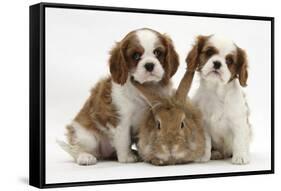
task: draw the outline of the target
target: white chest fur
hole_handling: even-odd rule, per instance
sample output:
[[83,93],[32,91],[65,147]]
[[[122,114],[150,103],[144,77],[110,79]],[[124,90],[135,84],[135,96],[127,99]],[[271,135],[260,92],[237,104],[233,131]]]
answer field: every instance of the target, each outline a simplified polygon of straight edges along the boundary
[[133,86],[130,82],[128,82],[122,86],[113,82],[112,83],[112,99],[115,106],[117,107],[119,116],[122,121],[126,121],[130,125],[132,129],[131,129],[133,133],[136,133],[136,129],[138,126],[142,116],[143,116],[142,113],[146,110],[147,106],[147,105],[144,100],[140,97],[138,92]]
[[[132,136],[136,135],[139,126],[142,119],[144,113],[147,109],[148,105],[145,101],[141,96],[137,89],[131,84],[130,80],[126,80],[128,81],[122,86],[113,82],[112,83],[112,92],[111,97],[112,95],[113,104],[116,106],[120,121],[116,127],[112,128],[113,136],[113,144],[116,149],[117,153],[118,161],[121,162],[132,162],[136,160],[136,157],[130,150],[132,142],[131,143]],[[161,87],[164,93],[166,88]]]
[[202,80],[199,88],[192,100],[198,106],[201,111],[203,115],[203,119],[204,125],[212,140],[212,146],[219,147],[228,153],[232,153],[233,136],[238,129],[249,129],[248,118],[249,113],[248,108],[246,101],[245,96],[240,87],[238,82],[235,80],[225,85],[215,84],[211,84]]
[[[122,119],[122,121],[127,121],[130,125],[132,129],[131,129],[133,133],[136,133],[138,127],[140,123],[144,113],[147,109],[148,105],[141,96],[139,91],[135,88],[129,80],[123,85],[120,85],[113,82],[112,83],[112,98],[113,102],[117,108],[118,110],[118,114],[120,115],[120,119]],[[169,95],[173,92],[171,88],[172,84],[170,84],[165,87],[156,86],[156,87],[155,91],[159,92],[159,94],[165,95]]]

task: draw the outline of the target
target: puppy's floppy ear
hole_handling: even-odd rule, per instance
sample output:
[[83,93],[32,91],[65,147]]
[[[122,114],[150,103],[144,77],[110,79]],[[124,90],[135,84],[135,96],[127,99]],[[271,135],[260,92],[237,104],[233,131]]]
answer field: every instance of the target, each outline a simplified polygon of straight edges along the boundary
[[162,80],[164,84],[166,84],[168,83],[170,78],[175,74],[178,68],[179,64],[179,58],[177,53],[175,50],[173,43],[171,39],[168,35],[164,34],[163,33],[163,37],[166,45],[167,51],[166,55],[164,68],[165,70],[165,75]]
[[209,37],[210,36],[206,36],[200,35],[198,36],[197,37],[195,43],[193,46],[186,59],[187,67],[189,71],[196,71],[194,70],[198,69],[199,61],[199,56],[202,50],[205,43]]
[[109,58],[110,71],[113,81],[119,84],[123,85],[126,81],[128,77],[128,66],[125,59],[122,48],[122,44],[119,42],[120,43],[116,43],[115,47],[110,51],[110,60]]
[[246,52],[242,49],[238,47],[237,48],[237,60],[238,68],[237,72],[239,81],[241,86],[244,87],[248,86],[247,85],[248,73],[248,61]]

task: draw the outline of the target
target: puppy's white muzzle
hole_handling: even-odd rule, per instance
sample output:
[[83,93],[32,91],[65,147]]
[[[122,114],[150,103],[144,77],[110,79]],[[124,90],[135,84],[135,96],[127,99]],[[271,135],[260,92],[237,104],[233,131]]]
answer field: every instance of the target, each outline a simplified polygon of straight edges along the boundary
[[157,82],[161,80],[164,74],[164,70],[162,66],[159,61],[156,58],[152,57],[146,57],[139,62],[137,67],[135,71],[132,74],[132,75],[136,81],[140,82],[138,83],[151,82]]

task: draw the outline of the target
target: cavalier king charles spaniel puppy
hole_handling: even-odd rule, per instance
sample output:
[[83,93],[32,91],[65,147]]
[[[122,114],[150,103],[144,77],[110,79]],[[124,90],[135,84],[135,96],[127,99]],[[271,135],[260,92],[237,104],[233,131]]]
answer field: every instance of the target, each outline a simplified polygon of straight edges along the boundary
[[147,105],[131,81],[132,78],[142,84],[149,83],[154,86],[156,92],[162,95],[170,95],[172,92],[172,85],[169,79],[176,73],[179,63],[179,59],[174,47],[171,39],[167,36],[151,29],[145,28],[130,32],[119,42],[113,48],[110,53],[109,65],[111,76],[98,82],[91,92],[91,94],[80,111],[73,120],[71,124],[67,126],[67,132],[68,144],[58,140],[58,142],[62,148],[72,155],[78,165],[91,165],[96,163],[98,159],[102,159],[117,158],[119,162],[133,162],[137,161],[137,157],[131,148],[134,136]]
[[222,159],[232,157],[232,164],[245,164],[249,162],[249,144],[251,137],[251,127],[249,121],[249,110],[245,95],[241,88],[246,86],[248,76],[246,52],[230,40],[214,35],[209,36],[198,36],[195,44],[189,53],[186,60],[188,66],[188,70],[197,70],[200,77],[200,85],[191,101],[200,109],[203,115],[203,122],[205,129],[206,147],[205,154],[199,161],[207,161],[211,159]]

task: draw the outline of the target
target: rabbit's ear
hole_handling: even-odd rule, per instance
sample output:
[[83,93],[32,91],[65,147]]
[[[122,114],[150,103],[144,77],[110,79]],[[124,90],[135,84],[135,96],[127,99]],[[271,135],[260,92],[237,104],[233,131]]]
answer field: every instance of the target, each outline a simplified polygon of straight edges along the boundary
[[147,102],[150,107],[153,107],[154,104],[158,102],[159,102],[160,97],[157,94],[151,85],[145,84],[141,84],[133,79],[131,79],[132,84],[137,88],[141,95],[143,99]]
[[186,58],[187,68],[190,71],[194,71],[198,69],[199,61],[199,57],[204,46],[207,41],[210,37],[211,36],[198,35],[200,36],[197,36],[195,43],[192,47],[192,48],[189,52]]
[[194,74],[194,73],[198,67],[199,63],[199,57],[203,47],[209,37],[210,36],[207,36],[199,35],[196,40],[196,41],[191,50],[188,54],[186,60],[187,66],[187,70],[179,85],[175,95],[177,99],[181,101],[185,101],[187,95],[189,91],[193,80]]
[[184,102],[190,89],[193,79],[195,71],[191,71],[187,70],[184,75],[184,76],[181,81],[179,85],[175,95],[177,100]]

